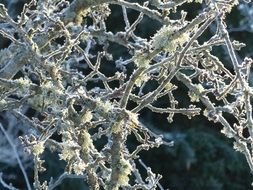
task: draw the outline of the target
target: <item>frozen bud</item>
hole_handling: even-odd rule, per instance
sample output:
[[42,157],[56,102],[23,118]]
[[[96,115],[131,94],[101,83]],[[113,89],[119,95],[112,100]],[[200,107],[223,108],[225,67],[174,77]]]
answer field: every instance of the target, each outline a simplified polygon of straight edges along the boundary
[[189,91],[188,94],[189,98],[190,96],[190,101],[193,102],[199,102],[199,96],[195,93],[193,91]]
[[223,130],[222,128],[221,133],[225,134],[225,136],[229,138],[233,138],[234,136],[233,132],[229,129],[227,127],[223,127]]
[[203,113],[205,117],[206,116],[207,117],[209,121],[214,121],[215,123],[218,122],[219,118],[219,115],[215,112],[217,111],[211,110],[209,110],[205,109]]

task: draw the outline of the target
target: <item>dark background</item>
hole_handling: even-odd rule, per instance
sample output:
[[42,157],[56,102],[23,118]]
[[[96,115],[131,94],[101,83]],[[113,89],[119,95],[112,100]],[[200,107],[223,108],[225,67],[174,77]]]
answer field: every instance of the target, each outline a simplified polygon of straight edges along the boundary
[[[165,115],[156,114],[144,109],[141,113],[141,121],[149,128],[164,135],[167,140],[174,140],[176,144],[172,147],[163,146],[158,149],[153,149],[147,152],[142,152],[141,157],[146,165],[152,168],[153,172],[162,174],[163,176],[161,183],[164,188],[169,188],[173,190],[244,190],[251,189],[252,176],[246,161],[243,155],[233,150],[233,141],[227,138],[220,133],[221,125],[210,122],[202,116],[197,116],[189,120],[186,116],[176,115],[172,124],[168,123]],[[233,39],[246,43],[247,47],[238,52],[238,56],[242,59],[246,56],[252,57],[253,49],[253,30],[249,28],[250,21],[240,9],[235,8],[227,18],[227,23],[230,34]],[[58,156],[46,151],[43,157],[46,161],[45,165],[48,170],[41,174],[41,179],[47,179],[51,176],[55,177],[64,171],[65,163],[62,161],[58,161]],[[9,166],[0,160],[0,172],[3,172],[7,182],[12,182],[14,186],[25,189],[25,184],[22,175],[18,166]],[[145,17],[136,30],[136,35],[148,39],[160,28],[160,24]],[[122,17],[121,8],[111,5],[112,13],[107,21],[108,30],[115,32],[125,29]],[[79,190],[87,188],[86,183],[79,179],[67,179],[57,188],[60,190],[74,189]],[[175,96],[182,107],[189,105],[189,98],[187,98],[187,89],[178,83],[179,87],[175,92]],[[193,19],[201,8],[200,4],[188,4],[180,8],[189,12],[187,19]],[[21,11],[25,0],[18,0],[8,7],[11,14],[14,19]],[[123,57],[127,57],[126,50],[113,43],[109,50],[115,58]],[[230,63],[226,51],[221,48],[215,48],[212,53],[220,57],[220,58],[228,68]],[[10,41],[0,36],[0,48],[2,49],[9,46]],[[137,18],[138,13],[129,9],[129,17],[132,22]],[[204,33],[200,40],[202,42],[211,37],[212,31]],[[28,173],[31,181],[33,181],[33,170],[32,165],[27,167]],[[128,146],[130,150],[136,142],[130,136]],[[0,122],[8,122],[4,116],[7,113],[0,113]],[[158,104],[168,104],[168,100],[162,99]],[[0,0],[0,3],[7,5],[7,0]],[[104,70],[110,72],[110,65]],[[0,154],[3,145],[0,144]],[[0,184],[0,190],[4,188]],[[175,18],[179,14],[174,14]],[[173,81],[176,85],[178,81]],[[32,112],[28,114],[35,115]],[[201,107],[201,104],[196,104]]]

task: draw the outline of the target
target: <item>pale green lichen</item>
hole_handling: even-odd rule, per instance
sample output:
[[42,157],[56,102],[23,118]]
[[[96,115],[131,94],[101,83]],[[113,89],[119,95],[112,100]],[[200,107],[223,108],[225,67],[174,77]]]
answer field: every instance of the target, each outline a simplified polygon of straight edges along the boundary
[[76,14],[75,21],[75,23],[79,25],[82,24],[83,20],[84,17],[90,12],[90,8],[86,8],[88,9],[83,9],[78,12],[78,14]]
[[44,95],[37,95],[28,99],[28,104],[33,106],[33,108],[35,108],[39,110],[41,110],[46,107],[50,104],[51,104],[51,100],[50,102]]
[[[71,134],[73,131],[71,125],[69,121],[67,121],[61,124],[60,133],[62,136],[62,141],[65,142],[71,140],[72,140],[72,136]],[[72,132],[67,131],[69,130]]]
[[86,151],[93,147],[93,142],[90,135],[86,130],[83,130],[79,133],[81,134],[82,144],[81,146],[83,150],[87,150]]
[[142,74],[144,75],[140,75],[135,82],[135,84],[137,87],[141,87],[141,85],[145,82],[147,82],[150,78],[151,77],[146,74]]
[[237,0],[232,0],[229,5],[227,4],[229,6],[224,7],[222,3],[219,7],[219,4],[218,7],[223,9],[225,11],[229,13],[232,11],[233,7],[234,7],[239,4],[239,1]]
[[239,141],[235,141],[233,145],[233,148],[237,151],[241,152],[242,154],[247,148],[247,144],[244,142],[240,140]]
[[75,7],[71,8],[73,9],[67,9],[69,10],[65,11],[64,16],[64,21],[67,23],[72,22],[78,25],[82,24],[83,20],[84,17],[90,12],[90,8],[81,6],[77,6]]
[[121,132],[122,128],[122,124],[123,124],[122,120],[118,121],[117,121],[112,124],[111,128],[111,132],[116,134]]
[[29,93],[30,88],[30,84],[31,82],[29,79],[25,78],[18,78],[20,79],[16,79],[15,82],[17,82],[19,89],[18,87],[17,93],[16,91],[17,96],[22,97]]
[[32,97],[28,99],[28,103],[33,106],[33,108],[43,111],[44,111],[44,109],[51,107],[50,113],[63,113],[62,110],[63,108],[61,107],[62,102],[61,100],[57,101],[55,101],[56,97],[58,100],[60,95],[61,96],[63,93],[63,91],[59,88],[58,88],[50,81],[48,81],[41,84],[40,89],[42,90],[41,94],[37,94],[37,95]]
[[209,112],[206,108],[203,112],[203,115],[207,117],[208,117],[208,114]]
[[51,96],[55,96],[62,95],[63,93],[63,91],[58,88],[56,88],[54,84],[50,81],[47,81],[41,84],[41,89],[42,89],[44,94],[47,94],[49,91]]
[[189,91],[188,94],[189,98],[190,96],[190,101],[193,102],[199,102],[199,96],[192,91]]
[[71,140],[68,140],[64,142],[63,141],[62,146],[63,148],[61,154],[59,154],[60,159],[62,160],[69,161],[73,158],[75,158],[79,156],[79,152],[80,146],[75,142]]
[[98,113],[103,115],[108,113],[109,111],[113,109],[113,106],[111,102],[107,100],[108,101],[103,101],[99,98],[97,98],[95,99],[96,105],[96,109],[94,111],[98,112]]
[[28,100],[29,104],[33,105],[34,107],[41,108],[45,108],[50,105],[54,105],[54,109],[51,111],[56,112],[57,112],[57,108],[58,109],[58,113],[60,110],[60,108],[58,108],[57,107],[57,103],[55,100],[55,98],[62,94],[63,94],[63,92],[54,86],[52,82],[50,81],[44,82],[46,83],[41,84],[41,88],[42,92],[41,94],[37,94],[37,95],[33,97]]
[[41,141],[37,143],[38,144],[33,145],[32,150],[33,155],[37,156],[43,153],[45,148],[44,143],[44,141]]
[[164,26],[156,33],[152,39],[152,47],[155,49],[163,50],[167,52],[174,52],[177,48],[177,47],[181,46],[188,41],[189,41],[189,33],[186,32],[178,36],[173,36],[179,29],[178,27],[174,26]]
[[198,94],[200,94],[204,92],[205,90],[201,84],[198,84],[194,86],[197,88],[198,93],[197,95],[196,93],[191,90],[188,92],[188,96],[190,97],[190,101],[193,102],[199,102],[200,96]]
[[140,68],[140,67],[142,68],[146,68],[148,67],[151,60],[150,59],[147,55],[148,54],[141,52],[143,51],[136,51],[134,56],[133,57],[134,62],[137,67]]
[[91,111],[89,110],[85,112],[81,118],[81,121],[84,122],[90,122],[92,120],[93,116]]
[[197,84],[196,86],[199,93],[203,93],[205,90],[201,84]]
[[129,119],[128,126],[131,128],[137,128],[139,125],[139,114],[131,112],[132,111],[126,111],[128,115]]
[[105,101],[103,106],[104,112],[108,113],[112,108],[113,110],[113,107],[111,103],[109,102],[111,101]]
[[73,166],[74,173],[78,175],[82,175],[87,165],[80,159],[74,163]]
[[169,84],[168,82],[164,88],[169,91],[173,89],[172,88],[175,86],[173,84],[169,82]]
[[129,176],[131,173],[132,169],[131,169],[132,167],[128,160],[127,160],[123,158],[121,159],[120,160],[120,168],[119,173],[118,184],[119,186],[123,186],[127,185],[129,180]]

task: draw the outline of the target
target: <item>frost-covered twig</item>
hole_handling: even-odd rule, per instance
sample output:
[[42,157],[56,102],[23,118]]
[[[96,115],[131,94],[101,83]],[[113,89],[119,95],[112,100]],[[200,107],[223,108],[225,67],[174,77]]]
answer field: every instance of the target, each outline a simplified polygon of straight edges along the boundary
[[8,141],[16,158],[18,162],[19,167],[21,170],[26,183],[26,186],[28,190],[31,190],[31,188],[29,180],[27,174],[23,165],[21,161],[15,146],[7,133],[1,123],[0,124],[0,128],[5,137]]
[[7,184],[3,179],[3,173],[0,173],[0,184],[4,186],[2,187],[4,187],[9,190],[19,190],[11,185],[13,184]]

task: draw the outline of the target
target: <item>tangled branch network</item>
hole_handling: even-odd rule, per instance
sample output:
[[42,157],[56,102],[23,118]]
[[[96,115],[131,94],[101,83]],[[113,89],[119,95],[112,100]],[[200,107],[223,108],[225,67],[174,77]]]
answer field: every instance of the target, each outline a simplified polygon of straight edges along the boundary
[[[174,114],[183,114],[190,118],[202,114],[210,121],[221,123],[224,128],[220,131],[234,140],[234,148],[245,155],[251,172],[253,172],[253,126],[251,98],[253,90],[249,83],[252,60],[246,57],[242,62],[238,60],[236,54],[245,44],[231,40],[224,21],[231,9],[239,4],[237,0],[152,0],[143,2],[118,0],[75,0],[71,2],[64,0],[32,0],[22,8],[23,10],[17,19],[13,19],[4,5],[0,3],[0,34],[12,42],[8,47],[0,51],[0,111],[7,113],[19,120],[27,128],[19,138],[28,153],[33,157],[34,173],[34,182],[29,182],[22,159],[14,144],[13,136],[9,135],[7,126],[0,124],[2,133],[13,149],[27,185],[27,189],[46,190],[54,189],[66,177],[80,177],[87,181],[90,188],[95,190],[102,189],[112,190],[123,189],[163,189],[159,182],[162,176],[154,173],[142,161],[138,161],[140,151],[164,145],[172,145],[172,142],[166,142],[163,138],[140,123],[139,115],[144,108],[156,113],[167,114],[169,122],[173,122]],[[40,173],[47,170],[43,163],[42,155],[46,149],[56,153],[66,164],[65,173],[58,177],[53,176],[52,180],[41,182],[39,177]],[[146,16],[161,24],[161,28],[149,39],[145,39],[135,34],[136,29]],[[122,21],[125,25],[124,31],[108,32],[106,20],[111,13],[110,4],[122,9]],[[173,19],[171,14],[178,11],[179,6],[192,2],[201,4],[202,8],[197,16],[190,20],[186,19],[187,13],[181,10],[179,19]],[[180,107],[173,93],[177,88],[175,80],[188,87],[189,107]],[[221,46],[227,50],[230,58],[230,70],[212,52],[212,47]],[[126,50],[127,56],[116,59],[110,49],[114,43]],[[197,39],[212,26],[215,30],[206,42],[200,43]],[[126,145],[130,135],[134,136],[138,144],[131,152]],[[170,104],[166,107],[156,107],[155,102],[164,97],[168,97]],[[133,23],[128,18],[128,10],[135,10],[140,14]],[[28,117],[26,111],[28,107],[36,110],[40,117]],[[144,179],[137,168],[145,166],[148,177]],[[1,174],[0,181],[7,189],[17,189],[4,181]],[[105,68],[112,68],[113,74],[106,77]],[[229,121],[224,117],[224,113],[231,115],[233,122]],[[201,102],[206,109],[196,107],[196,102]],[[148,88],[151,82],[157,86],[154,88]],[[56,141],[55,134],[61,138]]]

